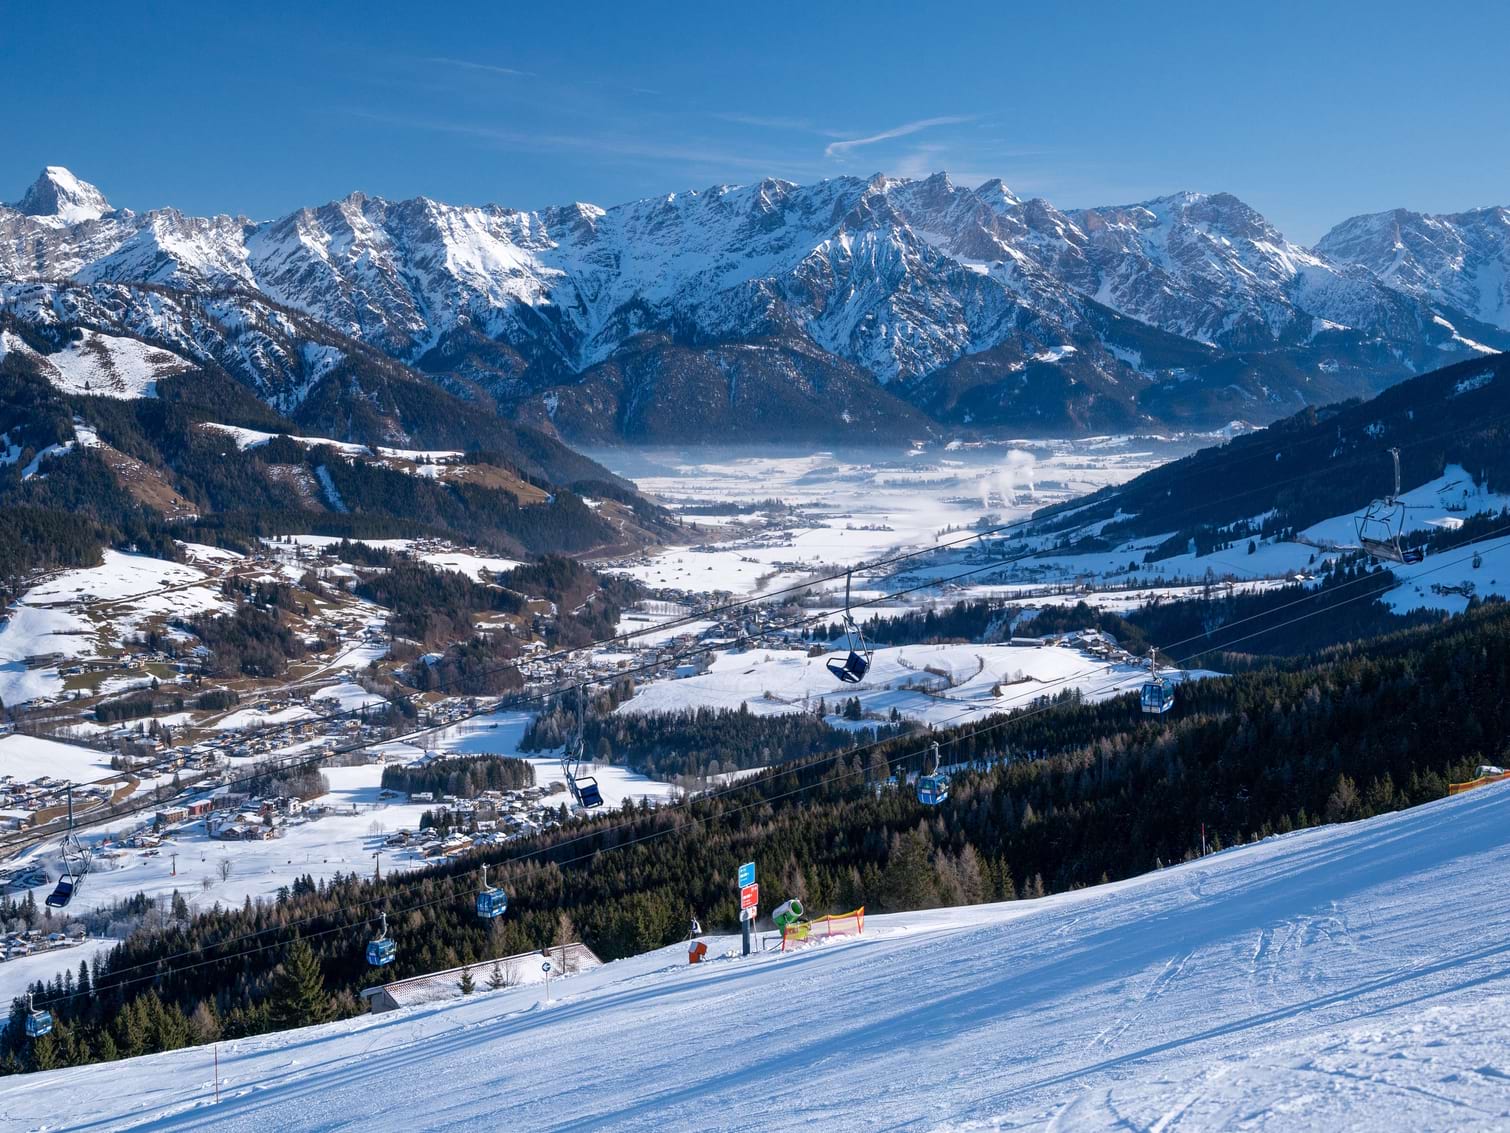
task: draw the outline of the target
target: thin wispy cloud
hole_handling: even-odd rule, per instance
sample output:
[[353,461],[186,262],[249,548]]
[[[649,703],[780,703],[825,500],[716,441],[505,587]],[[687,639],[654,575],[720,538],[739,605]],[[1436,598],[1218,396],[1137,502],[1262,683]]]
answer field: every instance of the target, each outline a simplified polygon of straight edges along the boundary
[[973,120],[968,116],[940,116],[903,124],[870,136],[834,141],[825,148],[825,156],[831,158],[843,155],[853,149],[909,135],[938,126],[959,124]]
[[693,142],[666,142],[619,133],[581,134],[557,131],[530,131],[476,123],[348,109],[343,112],[350,116],[381,125],[446,134],[473,139],[483,144],[537,152],[568,152],[656,162],[673,161],[715,168],[737,169],[760,175],[770,174],[774,168],[786,167],[788,173],[808,176],[813,170],[745,151],[732,151],[718,146]]
[[428,57],[421,61],[429,65],[442,66],[491,74],[507,77],[537,77],[534,72],[468,60],[445,57]]
[[807,133],[823,137],[842,139],[845,135],[839,131],[819,127],[809,120],[804,119],[731,113],[713,113],[712,118],[736,124],[760,128]]

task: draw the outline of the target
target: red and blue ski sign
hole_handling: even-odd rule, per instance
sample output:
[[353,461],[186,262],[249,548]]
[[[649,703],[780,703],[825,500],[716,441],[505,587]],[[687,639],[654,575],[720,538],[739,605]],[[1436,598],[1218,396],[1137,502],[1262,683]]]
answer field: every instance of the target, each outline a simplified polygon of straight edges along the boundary
[[742,889],[755,883],[756,877],[756,867],[754,862],[750,862],[740,865],[738,872],[738,886]]

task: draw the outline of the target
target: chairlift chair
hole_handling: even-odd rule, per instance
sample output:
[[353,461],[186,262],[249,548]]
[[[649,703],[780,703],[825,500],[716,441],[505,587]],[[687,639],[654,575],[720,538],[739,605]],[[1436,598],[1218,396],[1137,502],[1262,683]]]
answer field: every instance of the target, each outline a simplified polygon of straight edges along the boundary
[[1175,686],[1158,672],[1157,649],[1151,649],[1149,662],[1152,678],[1141,686],[1140,695],[1140,702],[1143,713],[1153,715],[1163,715],[1171,710],[1175,702]]
[[579,805],[586,809],[590,809],[603,806],[604,802],[599,786],[594,778],[590,776],[584,776],[576,781],[576,792]]
[[939,771],[940,763],[939,745],[936,741],[931,744],[933,771],[919,777],[917,788],[917,797],[919,802],[928,806],[936,806],[942,804],[949,797],[950,781],[949,776]]
[[1404,526],[1406,507],[1400,500],[1401,478],[1398,448],[1391,448],[1389,452],[1393,462],[1393,491],[1384,498],[1374,500],[1361,515],[1354,518],[1359,546],[1374,559],[1406,565],[1415,565],[1425,560],[1423,549],[1404,547],[1401,542]]
[[476,898],[475,908],[477,916],[484,919],[492,919],[505,914],[508,902],[507,894],[500,888],[487,886],[487,865],[482,865],[482,887]]
[[843,683],[857,684],[863,681],[871,665],[873,653],[864,640],[863,633],[853,617],[851,603],[851,592],[852,574],[846,573],[846,598],[843,618],[846,637],[847,657],[843,659],[831,658],[826,661],[827,670]]
[[578,806],[587,809],[600,807],[604,804],[601,791],[594,777],[577,773],[585,759],[584,722],[583,718],[585,694],[580,686],[577,691],[577,722],[575,734],[568,742],[563,750],[561,765],[569,790]]
[[51,1033],[53,1026],[53,1020],[50,1012],[34,1008],[33,995],[30,991],[27,995],[27,1013],[25,1023],[25,1031],[29,1038],[37,1038]]
[[68,828],[61,845],[62,872],[54,891],[45,898],[46,905],[53,908],[62,908],[68,905],[90,869],[92,857],[74,832],[74,822],[70,785],[66,790]]
[[65,876],[59,879],[55,888],[45,899],[45,905],[54,908],[62,908],[67,906],[71,900],[75,889],[74,883]]
[[368,942],[366,949],[366,959],[370,966],[381,967],[393,963],[396,958],[396,943],[387,937],[386,926],[386,913],[382,913],[380,934]]

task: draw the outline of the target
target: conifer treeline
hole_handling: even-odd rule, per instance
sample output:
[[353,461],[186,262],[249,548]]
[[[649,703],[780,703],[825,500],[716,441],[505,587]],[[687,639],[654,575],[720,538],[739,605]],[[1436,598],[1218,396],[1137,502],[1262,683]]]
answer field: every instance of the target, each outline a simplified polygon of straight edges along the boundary
[[[840,729],[827,724],[821,716],[805,713],[755,714],[746,705],[737,710],[701,708],[673,712],[620,714],[612,712],[618,688],[598,700],[607,704],[607,710],[584,719],[583,732],[586,754],[600,762],[620,764],[651,777],[674,782],[777,764],[894,735],[906,729],[902,724],[889,724],[866,729]],[[542,751],[561,747],[575,730],[576,714],[565,706],[535,717],[519,742],[520,751]],[[837,698],[831,708],[837,712],[841,706]]]
[[493,755],[437,759],[422,765],[386,765],[382,771],[381,788],[409,794],[423,792],[469,799],[489,790],[519,790],[536,784],[533,765],[522,759]]

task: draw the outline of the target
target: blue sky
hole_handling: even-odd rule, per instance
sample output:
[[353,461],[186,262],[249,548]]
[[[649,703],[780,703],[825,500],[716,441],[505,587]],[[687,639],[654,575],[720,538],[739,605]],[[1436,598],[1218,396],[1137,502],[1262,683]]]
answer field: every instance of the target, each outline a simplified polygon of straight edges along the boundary
[[1126,3],[783,4],[461,3],[66,5],[0,0],[0,199],[16,199],[44,164],[63,164],[101,187],[117,206],[272,216],[354,191],[533,207],[582,199],[602,203],[773,175],[803,182],[844,174],[949,172],[962,184],[999,176],[1021,196],[1043,195],[1064,208],[1124,202],[1187,188],[1236,192],[1293,238],[1309,242],[1347,215],[1399,206],[1439,212],[1510,201],[1510,104],[1503,82],[1510,5]]

